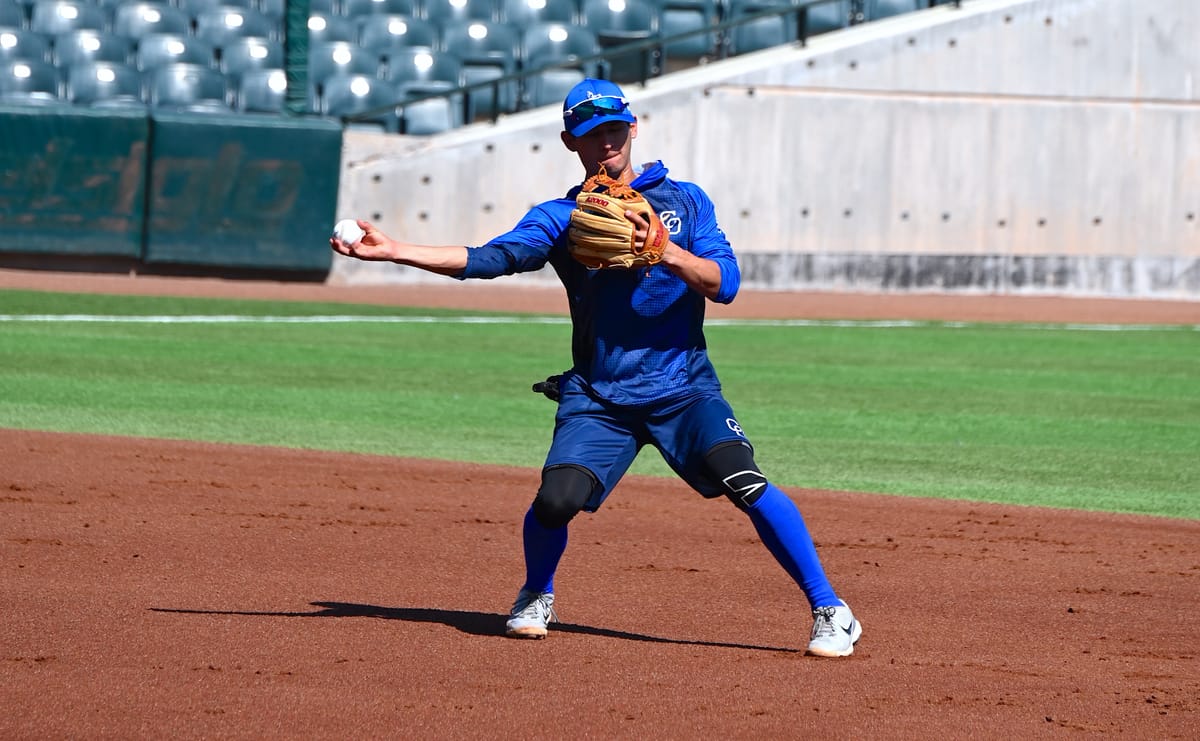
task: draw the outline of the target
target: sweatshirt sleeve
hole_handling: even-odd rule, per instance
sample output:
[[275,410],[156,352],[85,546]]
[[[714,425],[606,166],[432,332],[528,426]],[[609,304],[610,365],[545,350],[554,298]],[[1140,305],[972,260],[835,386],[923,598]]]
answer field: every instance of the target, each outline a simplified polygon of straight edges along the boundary
[[564,236],[569,220],[570,208],[563,208],[564,200],[543,203],[531,209],[512,230],[496,237],[483,245],[468,248],[468,262],[459,279],[488,279],[500,276],[539,270],[548,262],[552,251]]
[[720,268],[721,284],[719,292],[712,300],[718,303],[730,304],[739,292],[741,278],[740,269],[735,255],[729,241],[717,222],[714,205],[705,192],[696,185],[688,183],[680,183],[688,192],[695,206],[693,239],[691,249],[693,254],[716,262]]

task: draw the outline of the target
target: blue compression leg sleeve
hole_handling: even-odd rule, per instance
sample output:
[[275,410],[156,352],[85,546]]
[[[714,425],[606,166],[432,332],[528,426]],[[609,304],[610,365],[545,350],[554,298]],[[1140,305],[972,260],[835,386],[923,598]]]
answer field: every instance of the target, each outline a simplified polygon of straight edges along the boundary
[[839,604],[838,599],[824,572],[814,545],[800,512],[792,500],[778,488],[768,483],[762,495],[746,510],[763,543],[787,572],[803,590],[812,608]]
[[523,544],[526,572],[526,581],[523,588],[535,592],[553,592],[553,579],[560,560],[567,546],[568,530],[566,525],[554,529],[544,527],[536,518],[531,507],[525,515],[523,526]]

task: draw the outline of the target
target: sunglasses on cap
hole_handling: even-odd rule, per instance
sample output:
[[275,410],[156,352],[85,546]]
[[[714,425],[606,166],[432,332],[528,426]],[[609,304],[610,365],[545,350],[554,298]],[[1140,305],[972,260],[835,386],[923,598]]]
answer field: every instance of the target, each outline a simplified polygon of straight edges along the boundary
[[618,115],[625,112],[628,108],[627,99],[609,96],[586,99],[564,111],[564,118],[569,123],[571,128],[599,116]]

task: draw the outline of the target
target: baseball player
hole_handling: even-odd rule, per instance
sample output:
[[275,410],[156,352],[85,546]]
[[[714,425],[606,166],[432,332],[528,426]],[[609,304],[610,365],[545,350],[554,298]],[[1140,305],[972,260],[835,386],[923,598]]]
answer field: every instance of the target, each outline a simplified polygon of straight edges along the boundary
[[[563,145],[578,156],[588,178],[605,175],[630,186],[650,203],[670,237],[646,265],[593,269],[572,255],[572,221],[581,187],[532,208],[512,230],[478,247],[418,245],[394,240],[367,221],[357,222],[366,234],[352,245],[331,237],[333,250],[357,259],[390,261],[461,279],[490,278],[553,266],[566,291],[573,327],[571,368],[542,387],[558,402],[553,438],[541,474],[541,485],[523,520],[525,578],[506,623],[506,634],[518,638],[544,638],[555,615],[554,576],[568,541],[568,525],[580,511],[596,512],[646,444],[655,447],[681,479],[706,498],[726,497],[748,516],[765,546],[805,594],[814,618],[807,654],[829,657],[850,656],[863,631],[860,623],[830,585],[802,516],[793,501],[758,469],[752,447],[723,394],[702,334],[706,301],[732,302],[740,287],[740,271],[730,245],[716,221],[713,203],[698,185],[670,179],[661,161],[635,167],[630,154],[639,126],[621,89],[610,81],[586,79],[570,91],[563,104]],[[653,220],[631,210],[625,213],[635,252],[643,248]]]

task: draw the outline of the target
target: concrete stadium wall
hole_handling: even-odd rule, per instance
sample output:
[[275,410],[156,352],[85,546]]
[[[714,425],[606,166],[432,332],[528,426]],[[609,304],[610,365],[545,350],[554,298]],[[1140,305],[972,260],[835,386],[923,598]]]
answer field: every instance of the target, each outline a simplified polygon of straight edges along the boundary
[[[1200,44],[1200,4],[1185,0],[967,0],[961,9],[942,6],[817,37],[803,47],[768,50],[717,62],[626,88],[641,123],[634,158],[664,160],[676,178],[700,182],[713,197],[720,220],[742,262],[746,286],[772,289],[969,291],[1200,299]],[[507,229],[534,203],[567,191],[580,177],[578,161],[559,144],[560,113],[552,107],[424,139],[348,131],[345,139],[338,215],[371,218],[396,237],[422,243],[480,243]],[[337,258],[329,280],[348,283],[447,279],[396,266],[358,263]],[[505,280],[554,281],[550,274]]]

